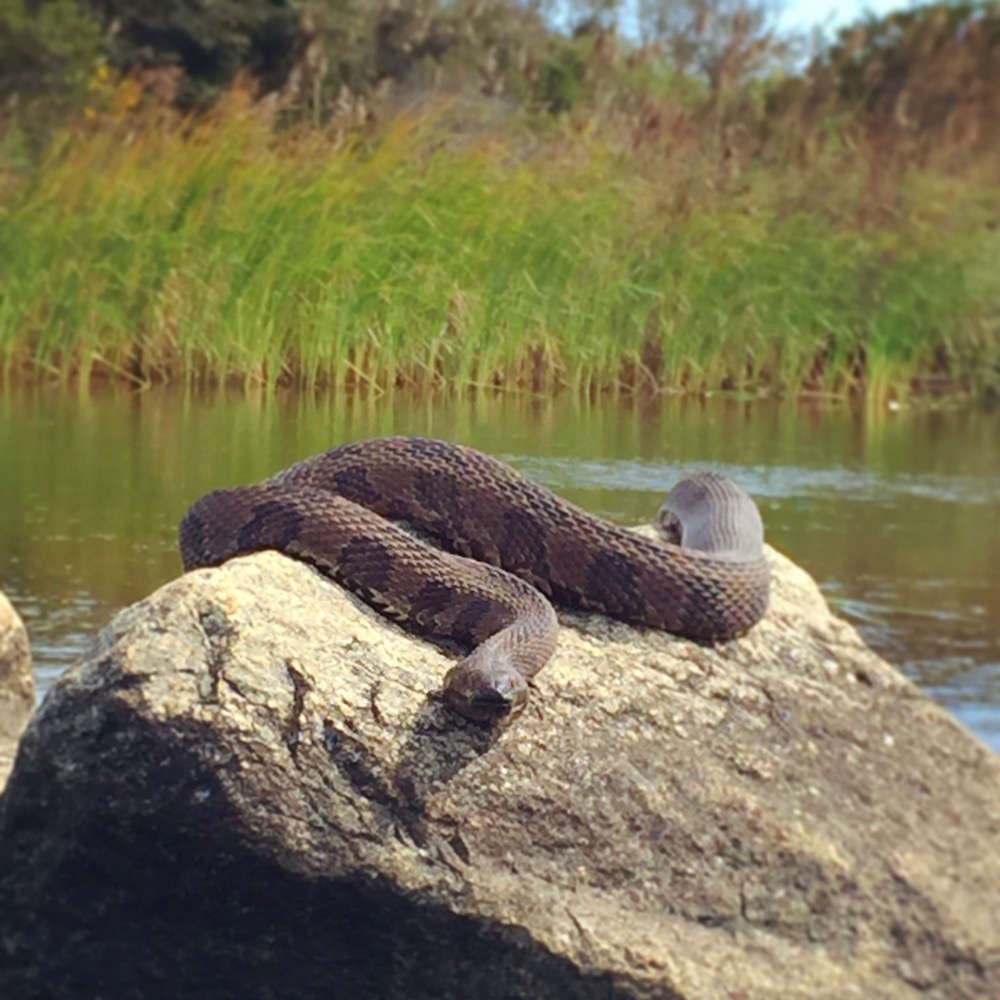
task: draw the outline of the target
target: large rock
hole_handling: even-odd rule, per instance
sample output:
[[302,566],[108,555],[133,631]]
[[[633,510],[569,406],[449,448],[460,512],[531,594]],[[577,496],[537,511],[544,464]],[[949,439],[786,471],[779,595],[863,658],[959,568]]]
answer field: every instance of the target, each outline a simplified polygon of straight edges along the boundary
[[35,706],[36,699],[28,634],[20,618],[4,594],[0,591],[0,792],[4,787],[11,769],[18,741]]
[[535,701],[520,719],[499,732],[481,731],[427,698],[449,665],[444,654],[392,627],[304,565],[268,552],[182,577],[116,617],[81,664],[53,689],[25,735],[0,816],[0,996],[19,998],[514,998],[1000,998],[1000,761],[864,645],[852,628],[832,617],[810,578],[776,554],[773,610],[751,636],[716,649],[586,616],[567,616],[556,656],[538,677]]

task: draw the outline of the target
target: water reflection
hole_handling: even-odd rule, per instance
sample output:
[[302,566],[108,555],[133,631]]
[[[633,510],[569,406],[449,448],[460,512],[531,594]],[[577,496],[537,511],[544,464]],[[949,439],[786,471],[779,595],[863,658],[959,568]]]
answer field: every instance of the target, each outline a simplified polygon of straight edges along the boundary
[[641,403],[499,396],[474,399],[309,395],[268,397],[166,391],[81,393],[38,390],[0,393],[0,583],[29,625],[42,687],[74,660],[111,613],[179,573],[175,527],[188,502],[209,488],[261,478],[290,462],[339,442],[378,434],[415,433],[447,437],[496,453],[584,506],[627,524],[650,520],[668,486],[685,470],[716,469],[742,482],[760,501],[770,541],[813,572],[834,604],[857,623],[871,643],[939,698],[985,739],[1000,750],[1000,520],[994,516],[1000,503],[1000,415],[977,412],[853,412],[844,407],[682,399]]

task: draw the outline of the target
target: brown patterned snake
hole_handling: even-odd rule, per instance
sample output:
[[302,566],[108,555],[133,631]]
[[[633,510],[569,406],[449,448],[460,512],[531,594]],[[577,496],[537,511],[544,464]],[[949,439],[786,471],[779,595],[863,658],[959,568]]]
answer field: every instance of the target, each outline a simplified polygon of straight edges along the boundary
[[[730,480],[709,472],[685,478],[672,489],[659,514],[666,541],[658,542],[598,518],[525,478],[500,460],[464,446],[418,437],[386,437],[347,444],[295,464],[262,483],[215,491],[199,499],[186,513],[180,526],[180,548],[185,569],[219,564],[241,553],[273,548],[313,564],[385,614],[428,636],[460,643],[473,650],[447,673],[442,697],[467,718],[486,722],[519,712],[527,700],[528,681],[548,660],[556,647],[557,619],[549,601],[698,639],[719,641],[745,633],[764,615],[769,601],[770,571],[763,550],[763,528],[755,503]],[[449,552],[419,541],[392,521],[410,526]]]

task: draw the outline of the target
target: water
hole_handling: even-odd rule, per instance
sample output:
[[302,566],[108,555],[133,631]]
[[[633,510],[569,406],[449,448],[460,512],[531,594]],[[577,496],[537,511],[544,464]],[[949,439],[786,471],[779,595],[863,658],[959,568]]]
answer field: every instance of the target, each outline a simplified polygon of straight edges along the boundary
[[30,629],[40,691],[44,691],[115,611],[179,574],[175,527],[190,500],[214,487],[261,478],[292,461],[348,439],[391,433],[420,433],[461,441],[495,453],[583,506],[626,524],[651,520],[667,487],[686,470],[712,468],[735,478],[758,499],[770,542],[812,572],[837,610],[856,623],[872,646],[901,667],[989,745],[1000,748],[1000,414],[977,411],[854,412],[841,405],[683,400],[585,405],[572,399],[543,400],[506,396],[461,401],[393,396],[366,397],[217,395],[207,398],[171,391],[75,393],[37,389],[0,393],[0,583]]

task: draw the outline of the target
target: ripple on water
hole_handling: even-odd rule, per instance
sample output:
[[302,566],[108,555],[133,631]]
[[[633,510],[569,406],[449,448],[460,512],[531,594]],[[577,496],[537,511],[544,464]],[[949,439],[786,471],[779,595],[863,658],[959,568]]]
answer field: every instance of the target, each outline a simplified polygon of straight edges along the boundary
[[6,593],[18,612],[28,632],[32,652],[37,694],[39,700],[64,671],[78,660],[92,643],[97,630],[107,621],[108,609],[84,588],[77,589],[60,597],[58,601],[42,598],[8,582]]
[[1000,477],[960,475],[904,474],[881,475],[873,471],[840,466],[817,468],[793,465],[752,466],[706,462],[665,463],[657,461],[613,460],[596,461],[562,457],[507,455],[505,459],[531,478],[535,478],[555,489],[621,488],[661,494],[683,476],[696,472],[712,471],[731,477],[754,497],[780,499],[836,496],[840,500],[851,499],[868,502],[887,502],[896,497],[911,497],[948,503],[983,505],[1000,503]]

